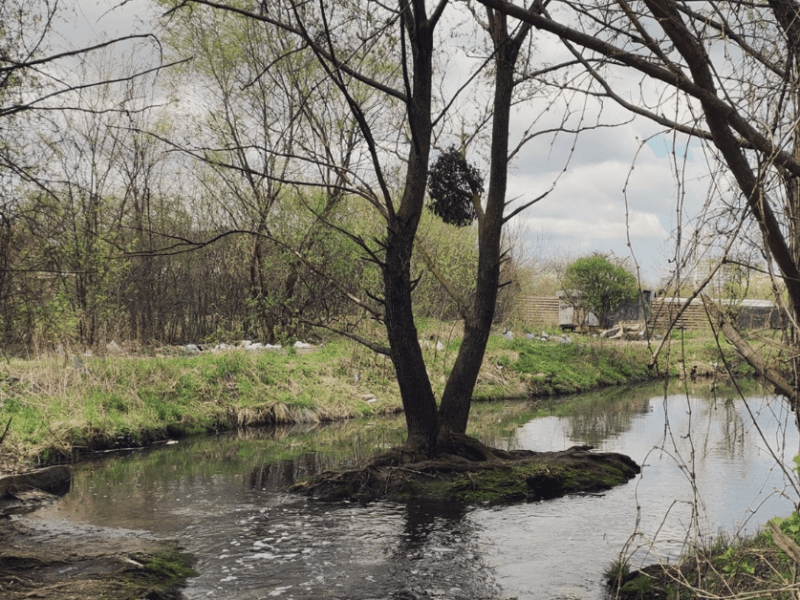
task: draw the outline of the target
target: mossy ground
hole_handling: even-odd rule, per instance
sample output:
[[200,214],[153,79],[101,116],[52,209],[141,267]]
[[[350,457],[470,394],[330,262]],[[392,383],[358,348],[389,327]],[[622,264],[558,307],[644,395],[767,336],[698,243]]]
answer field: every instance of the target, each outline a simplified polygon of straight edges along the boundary
[[364,502],[387,499],[403,501],[416,500],[490,504],[545,500],[570,494],[605,490],[626,482],[640,472],[640,467],[627,456],[615,453],[593,452],[590,446],[578,446],[557,452],[505,451],[489,447],[465,435],[449,434],[439,443],[440,453],[434,459],[422,456],[407,448],[396,448],[371,460],[361,467],[349,470],[323,472],[308,481],[294,485],[292,491],[325,500],[355,499]]
[[119,588],[126,596],[116,596],[122,598],[145,598],[153,600],[180,598],[180,589],[185,583],[187,578],[198,575],[192,567],[193,559],[191,555],[172,547],[165,547],[153,554],[135,553],[130,556],[132,560],[141,564],[141,568],[131,570],[123,574],[123,584]]
[[470,503],[501,503],[544,500],[571,494],[601,491],[625,483],[638,472],[638,467],[624,462],[617,456],[601,453],[585,453],[579,449],[543,454],[498,468],[470,473],[461,473],[441,485],[420,486],[429,499],[444,499]]

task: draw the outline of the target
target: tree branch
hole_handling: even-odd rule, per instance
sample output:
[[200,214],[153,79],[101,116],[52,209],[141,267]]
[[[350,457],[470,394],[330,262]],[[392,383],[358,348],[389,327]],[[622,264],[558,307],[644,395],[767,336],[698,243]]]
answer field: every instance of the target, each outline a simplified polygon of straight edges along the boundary
[[713,301],[706,295],[702,293],[701,297],[709,317],[713,324],[719,327],[725,335],[727,340],[732,344],[752,367],[758,371],[775,389],[779,393],[785,396],[794,410],[798,409],[798,390],[776,370],[769,366],[739,333],[723,314]]

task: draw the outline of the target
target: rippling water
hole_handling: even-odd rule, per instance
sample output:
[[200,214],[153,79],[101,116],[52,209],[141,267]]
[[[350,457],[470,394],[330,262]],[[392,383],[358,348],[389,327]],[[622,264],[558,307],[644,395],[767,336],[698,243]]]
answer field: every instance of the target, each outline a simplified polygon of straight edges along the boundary
[[142,452],[77,466],[72,491],[59,503],[29,517],[46,521],[59,519],[148,531],[180,540],[184,547],[197,555],[199,574],[184,591],[188,599],[324,598],[375,599],[432,597],[444,599],[535,598],[603,598],[602,571],[625,547],[636,565],[678,555],[686,540],[702,539],[723,529],[730,534],[751,533],[771,517],[788,515],[796,499],[793,473],[785,474],[779,465],[793,466],[792,458],[798,451],[798,434],[781,403],[757,398],[744,401],[682,394],[665,397],[652,388],[610,392],[557,403],[550,412],[526,403],[506,403],[477,407],[473,422],[480,424],[479,437],[496,445],[552,451],[583,443],[628,454],[645,467],[640,478],[602,494],[573,496],[545,502],[498,507],[462,507],[444,504],[325,504],[284,494],[285,485],[320,468],[351,463],[403,438],[403,419],[343,424],[321,429],[304,428],[187,441],[152,452]]

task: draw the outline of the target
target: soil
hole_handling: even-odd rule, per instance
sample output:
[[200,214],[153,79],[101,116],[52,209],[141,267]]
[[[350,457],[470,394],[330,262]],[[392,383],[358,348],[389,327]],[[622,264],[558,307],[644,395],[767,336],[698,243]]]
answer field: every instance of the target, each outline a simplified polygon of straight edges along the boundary
[[135,532],[51,522],[38,522],[34,519],[15,517],[0,520],[0,595],[4,600],[35,599],[69,600],[103,599],[126,600],[143,599],[154,600],[179,598],[180,583],[193,573],[189,567],[190,558],[175,547]]

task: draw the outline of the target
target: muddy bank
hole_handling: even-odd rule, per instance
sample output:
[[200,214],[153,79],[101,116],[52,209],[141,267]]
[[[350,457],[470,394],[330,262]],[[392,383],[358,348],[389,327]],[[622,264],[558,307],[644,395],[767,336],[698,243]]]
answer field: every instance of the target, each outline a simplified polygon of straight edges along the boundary
[[148,599],[153,600],[178,598],[181,585],[192,574],[190,557],[174,546],[152,538],[139,532],[74,525],[56,522],[43,523],[21,517],[0,519],[0,596],[5,600],[28,598],[60,600],[80,600],[106,598],[118,600]]
[[68,467],[60,465],[0,477],[0,596],[5,600],[27,598],[78,599],[111,598],[122,600],[176,598],[181,585],[192,573],[189,556],[181,552],[175,547],[138,532],[74,525],[58,522],[45,523],[20,516],[53,502],[70,490],[72,473]]
[[0,476],[0,518],[15,514],[22,514],[30,512],[47,503],[52,502],[69,491],[71,484],[71,472],[67,466],[59,465],[20,473]]

